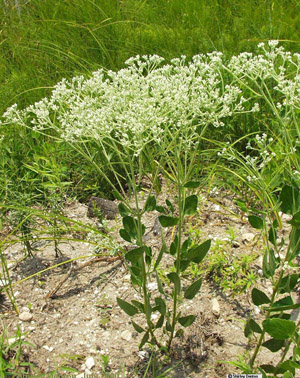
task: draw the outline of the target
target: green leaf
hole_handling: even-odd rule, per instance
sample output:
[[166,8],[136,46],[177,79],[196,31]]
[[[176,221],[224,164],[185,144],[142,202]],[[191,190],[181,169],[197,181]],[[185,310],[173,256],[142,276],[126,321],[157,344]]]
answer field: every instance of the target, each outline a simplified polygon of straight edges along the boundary
[[177,217],[173,217],[164,215],[161,215],[157,218],[159,218],[159,221],[162,227],[170,227],[174,226],[178,224],[179,220]]
[[156,279],[158,287],[158,291],[163,295],[165,295],[161,281],[157,272],[156,273]]
[[237,205],[241,210],[241,211],[246,212],[248,212],[248,208],[246,206],[244,202],[240,201],[236,200],[238,201],[235,201]]
[[145,332],[145,330],[136,323],[133,321],[131,321],[133,326],[135,330],[139,333]]
[[294,215],[298,210],[299,212],[299,192],[297,189],[287,185],[285,185],[282,190],[280,194],[279,200],[281,201],[281,205],[280,208],[283,213]]
[[138,309],[136,307],[125,301],[120,298],[117,298],[117,302],[119,306],[127,315],[132,316],[133,316],[138,313]]
[[170,248],[170,253],[173,257],[176,254],[178,245],[178,235],[176,235],[173,242],[171,243]]
[[258,324],[259,323],[255,322],[251,317],[249,320],[249,325],[251,330],[255,333],[257,333],[261,334],[262,333],[262,329],[261,328]]
[[[180,270],[181,272],[185,271],[188,267],[191,261],[189,260],[183,259],[185,260],[181,259],[180,262]],[[174,263],[175,268],[176,267],[177,261],[177,259]]]
[[156,206],[155,210],[159,212],[159,213],[166,214],[166,211],[164,207],[162,206],[158,206],[160,205]]
[[200,278],[192,284],[185,290],[184,297],[187,299],[193,299],[200,289],[202,284],[202,278]]
[[191,325],[195,320],[196,316],[194,315],[191,315],[187,316],[178,318],[178,321],[182,326],[187,327]]
[[246,322],[246,323],[245,327],[244,332],[245,337],[249,337],[250,335],[254,333],[258,333],[261,334],[262,332],[262,330],[260,326],[251,318]]
[[146,252],[145,259],[147,265],[151,265],[152,259],[152,251],[151,247],[147,246],[144,246],[145,252]]
[[297,228],[293,227],[291,231],[289,236],[290,242],[290,249],[288,261],[292,261],[295,257],[299,255],[300,251],[300,228]]
[[248,338],[251,334],[252,335],[253,332],[252,331],[249,324],[249,320],[248,320],[245,325],[244,330],[244,336]]
[[283,375],[282,378],[294,378],[294,376],[290,371],[286,371]]
[[263,261],[263,274],[265,278],[273,277],[274,274],[278,266],[278,263],[275,256],[274,251],[273,249],[267,249],[264,254]]
[[181,288],[180,278],[179,277],[177,273],[176,272],[172,272],[167,275],[167,276],[169,280],[173,283],[178,294],[180,292]]
[[139,346],[139,349],[143,349],[141,348],[145,345],[149,338],[149,329],[144,335]]
[[286,222],[288,223],[295,227],[299,228],[300,226],[300,212],[298,211],[293,217],[290,221]]
[[133,217],[129,216],[125,216],[124,218],[123,216],[123,224],[124,228],[127,232],[132,238],[136,238],[137,236],[137,226],[136,221]]
[[257,306],[259,306],[263,304],[270,303],[271,301],[267,296],[266,294],[259,290],[255,288],[252,291],[252,302]]
[[137,248],[136,248],[127,252],[125,255],[125,259],[129,261],[134,264],[141,260],[143,256],[144,252],[144,247],[139,247]]
[[176,331],[175,337],[179,337],[177,338],[183,337],[184,333],[184,330],[182,329],[180,329]]
[[268,239],[275,247],[277,243],[276,244],[277,236],[277,232],[276,230],[278,226],[278,224],[277,220],[274,220],[273,224],[272,225],[269,230]]
[[170,201],[171,200],[166,199],[166,204],[169,209],[172,213],[172,215],[175,211],[174,207]]
[[131,213],[131,210],[126,206],[122,203],[121,202],[118,206],[118,208],[119,212],[122,217],[126,216]]
[[181,254],[184,255],[186,254],[188,248],[191,244],[191,240],[192,239],[188,238],[183,242],[181,249]]
[[272,337],[275,339],[280,340],[288,339],[294,335],[296,329],[296,325],[293,321],[275,318],[273,319],[267,319],[263,321],[263,327],[266,332]]
[[[68,372],[71,372],[78,373],[78,370],[70,367],[68,366],[60,366],[60,370]],[[24,365],[22,366],[27,366],[23,364],[20,366]]]
[[166,323],[166,329],[168,332],[172,332],[172,328],[170,323],[168,320]]
[[295,377],[295,366],[298,366],[299,369],[299,365],[293,361],[289,360],[287,360],[279,364],[277,368],[276,373],[279,373],[280,371],[284,372],[286,371],[290,371]]
[[262,344],[262,346],[266,347],[268,349],[272,352],[274,353],[280,350],[284,345],[284,340],[270,339]]
[[199,181],[187,181],[189,182],[185,183],[183,187],[188,188],[198,188],[201,184],[201,182]]
[[163,244],[161,248],[155,263],[153,270],[155,271],[159,265],[163,256],[164,253],[167,252],[167,248],[165,244]]
[[264,365],[260,365],[260,369],[261,368],[263,369],[265,373],[275,373],[276,369],[273,365],[269,364],[262,364]]
[[135,300],[131,300],[131,301],[135,307],[136,307],[143,313],[145,313],[144,306],[144,304],[140,302]]
[[164,317],[165,316],[161,315],[158,320],[155,326],[156,329],[161,328],[163,325],[164,321]]
[[119,233],[123,240],[124,239],[126,241],[131,242],[132,238],[131,240],[131,237],[128,232],[124,229],[120,229]]
[[251,215],[249,217],[248,215],[248,220],[252,227],[256,229],[263,229],[264,225],[264,223],[263,219],[257,216]]
[[156,200],[155,196],[153,196],[149,195],[147,199],[144,207],[144,211],[147,212],[154,211],[156,208]]
[[157,310],[158,311],[163,315],[167,314],[166,313],[166,304],[164,300],[160,297],[156,297],[155,300],[155,302]]
[[184,215],[192,215],[196,213],[197,212],[198,200],[197,196],[195,195],[191,195],[185,199],[184,206]]
[[130,267],[129,267],[131,275],[131,283],[140,287],[142,286],[142,271],[139,266],[134,265]]
[[273,304],[273,307],[277,307],[288,306],[295,304],[294,303],[291,297],[292,296],[287,296],[277,301]]
[[206,241],[201,244],[201,245],[193,247],[194,248],[189,249],[186,257],[190,260],[196,263],[200,263],[204,258],[209,250],[211,245],[211,240],[206,240]]
[[124,201],[124,198],[122,196],[118,191],[114,190],[113,189],[112,193],[115,198],[116,199],[122,201]]

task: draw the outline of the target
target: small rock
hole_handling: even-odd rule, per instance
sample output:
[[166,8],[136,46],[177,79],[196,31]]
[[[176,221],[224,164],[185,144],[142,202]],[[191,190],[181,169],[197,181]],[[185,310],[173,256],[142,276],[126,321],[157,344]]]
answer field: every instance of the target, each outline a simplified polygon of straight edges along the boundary
[[147,284],[147,288],[150,292],[151,291],[157,290],[158,286],[156,282],[151,282]]
[[253,233],[244,233],[243,236],[243,242],[251,242],[255,236]]
[[132,337],[132,333],[128,330],[125,330],[121,332],[121,338],[127,341],[130,341]]
[[85,373],[81,373],[77,375],[76,374],[75,378],[84,378],[85,377]]
[[[9,346],[10,345],[14,343],[18,340],[20,339],[18,338],[9,338],[8,341]],[[22,335],[20,338],[22,339],[20,340],[22,340],[26,337]]]
[[232,246],[235,248],[239,248],[240,246],[240,244],[235,240],[232,241]]
[[32,320],[33,316],[33,314],[29,313],[31,312],[25,311],[21,313],[20,312],[19,318],[21,321],[28,322]]
[[22,306],[22,311],[25,312],[30,312],[29,308],[25,306],[23,308]]
[[257,265],[260,267],[264,266],[263,265],[263,256],[259,256],[259,258],[257,260]]
[[91,369],[95,366],[95,362],[93,357],[88,357],[85,362],[85,366],[90,370]]
[[211,302],[212,306],[212,311],[215,316],[218,317],[220,316],[220,306],[218,300],[215,298],[213,298]]
[[138,353],[138,357],[143,360],[148,358],[149,355],[148,352],[144,351],[139,351]]
[[111,333],[109,331],[105,331],[104,333],[103,331],[102,338],[107,339],[111,337]]
[[131,279],[131,275],[129,274],[128,274],[124,276],[124,281],[128,281],[128,283]]
[[88,206],[88,217],[96,217],[101,214],[104,217],[108,219],[114,219],[119,213],[118,206],[115,202],[105,199],[97,197],[91,197]]
[[216,204],[215,203],[212,207],[212,210],[217,212],[221,210],[221,209],[220,205]]
[[47,345],[43,345],[45,346],[41,347],[50,352],[52,352],[54,348],[52,347],[48,347]]

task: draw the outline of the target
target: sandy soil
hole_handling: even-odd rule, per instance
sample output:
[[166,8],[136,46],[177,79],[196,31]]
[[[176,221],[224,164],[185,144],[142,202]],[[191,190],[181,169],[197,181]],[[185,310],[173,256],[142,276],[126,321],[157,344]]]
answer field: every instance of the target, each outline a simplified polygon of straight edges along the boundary
[[[132,327],[129,317],[117,306],[116,297],[120,297],[125,300],[140,299],[139,294],[132,288],[128,271],[122,260],[117,258],[105,261],[93,260],[95,257],[85,257],[44,272],[15,286],[15,295],[21,313],[29,312],[28,320],[22,321],[13,311],[8,301],[4,301],[1,307],[3,324],[12,337],[18,324],[23,332],[26,332],[25,339],[33,345],[24,347],[29,361],[36,366],[37,370],[48,374],[57,368],[62,376],[64,365],[76,369],[79,373],[71,373],[78,377],[83,377],[83,372],[98,377],[104,376],[103,356],[109,356],[109,361],[105,369],[109,377],[143,377],[151,352],[146,345],[141,352],[138,347],[141,337]],[[214,284],[212,278],[206,277],[200,291],[192,301],[186,299],[179,305],[183,314],[197,314],[196,322],[187,329],[183,338],[174,340],[172,352],[169,361],[162,355],[157,362],[157,376],[170,368],[168,377],[213,378],[223,377],[238,370],[223,362],[237,359],[252,348],[244,336],[244,326],[250,311],[259,322],[261,316],[251,303],[249,292],[233,297],[231,291],[223,292]],[[190,218],[186,230],[190,226],[201,230],[201,239],[211,238],[214,244],[218,240],[228,240],[228,224],[234,230],[235,239],[229,250],[236,256],[242,253],[257,253],[259,258],[252,264],[257,276],[257,284],[269,293],[271,289],[261,277],[261,248],[259,236],[241,215],[232,198],[224,193],[210,193],[210,199],[203,197],[199,207],[199,215]],[[9,247],[5,252],[11,271],[11,277],[14,282],[63,261],[89,255],[94,252],[93,246],[86,242],[76,241],[60,242],[59,246],[63,257],[55,258],[53,242],[38,246],[34,256],[16,264],[24,254],[23,248],[19,243]],[[114,247],[125,246],[118,234],[121,224],[121,218],[106,221],[106,233],[103,239],[99,253],[110,252],[109,248],[105,248],[105,243]],[[66,204],[64,212],[67,217],[95,226],[98,220],[87,217],[87,205],[76,202]],[[149,237],[147,243],[153,247],[153,251],[157,253],[160,247],[160,237],[150,233],[157,214],[154,212],[147,215],[145,221]],[[264,363],[271,361],[273,357],[266,352],[261,358]],[[134,319],[141,325],[146,321],[138,314]],[[71,235],[77,238],[87,238],[86,232]],[[162,264],[166,269],[170,262],[167,255]],[[170,193],[166,190],[160,199],[162,203]],[[154,283],[150,288],[154,295],[157,289]],[[190,282],[190,278],[184,281],[185,286]],[[173,237],[169,232],[167,241]]]

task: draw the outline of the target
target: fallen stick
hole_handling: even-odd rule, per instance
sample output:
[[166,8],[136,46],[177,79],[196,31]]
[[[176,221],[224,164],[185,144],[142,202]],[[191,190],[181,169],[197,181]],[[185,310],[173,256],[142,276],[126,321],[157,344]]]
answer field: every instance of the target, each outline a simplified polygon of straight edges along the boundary
[[65,283],[72,273],[78,271],[83,268],[97,262],[107,262],[109,263],[114,262],[119,260],[123,260],[123,256],[122,255],[118,255],[118,256],[111,257],[105,256],[96,257],[84,263],[80,264],[76,266],[73,263],[67,273],[65,275],[59,282],[54,289],[53,289],[46,295],[45,299],[45,303],[44,303],[41,308],[42,312],[47,305],[47,301],[54,296],[64,283]]

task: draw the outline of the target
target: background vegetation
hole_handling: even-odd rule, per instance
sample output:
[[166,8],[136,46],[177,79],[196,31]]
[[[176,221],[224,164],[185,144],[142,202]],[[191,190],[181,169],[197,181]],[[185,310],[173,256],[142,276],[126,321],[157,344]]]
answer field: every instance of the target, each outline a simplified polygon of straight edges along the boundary
[[[32,0],[27,1],[4,0],[0,7],[0,115],[9,106],[16,103],[22,108],[50,94],[52,86],[62,78],[70,78],[78,74],[87,75],[101,67],[113,70],[121,69],[126,59],[137,54],[157,54],[169,59],[184,54],[189,58],[195,54],[219,50],[229,57],[242,51],[254,51],[258,42],[273,39],[284,41],[285,48],[293,52],[299,49],[299,26],[300,2],[296,0],[258,0],[254,1],[238,0],[227,1],[223,0],[200,1],[196,0],[150,0]],[[5,138],[0,159],[1,197],[6,199],[11,185],[16,189],[19,185],[22,192],[36,192],[36,173],[25,167],[24,163],[30,164],[41,156],[51,161],[54,153],[61,164],[61,169],[73,183],[73,194],[83,199],[92,194],[106,191],[103,183],[96,179],[94,170],[82,163],[78,173],[79,157],[65,145],[57,146],[39,135],[34,135],[31,131],[1,127],[1,134]],[[245,132],[244,127],[236,132]]]
[[[300,0],[209,0],[51,0],[2,0],[0,4],[0,115],[15,102],[21,109],[50,94],[54,85],[63,78],[69,79],[77,75],[88,76],[99,68],[116,71],[123,67],[125,60],[138,54],[160,55],[168,61],[185,54],[188,61],[195,54],[220,51],[228,58],[245,51],[256,51],[258,43],[274,39],[279,40],[286,51],[298,52],[300,40]],[[276,101],[281,101],[282,94],[272,97],[277,74],[266,81],[259,76],[245,80],[242,74],[239,84],[244,80],[244,86],[256,100],[261,110],[260,117],[250,110],[219,128],[213,128],[205,136],[205,143],[211,142],[213,158],[217,157],[222,175],[229,174],[233,180],[227,185],[245,199],[239,205],[242,210],[249,214],[246,204],[251,206],[252,227],[264,231],[266,244],[273,243],[274,249],[267,247],[264,257],[264,278],[273,277],[277,269],[282,269],[271,298],[266,300],[257,289],[252,299],[255,305],[270,303],[271,312],[277,293],[290,293],[295,286],[285,283],[292,278],[283,275],[287,265],[299,254],[300,207],[294,207],[294,202],[299,204],[300,194],[298,188],[300,174],[299,147],[299,107],[283,103],[280,112]],[[94,151],[86,158],[62,139],[55,139],[48,129],[44,134],[34,131],[24,123],[0,123],[0,217],[0,222],[10,223],[12,234],[18,231],[27,256],[32,255],[33,221],[31,205],[40,202],[49,214],[48,224],[50,237],[55,243],[55,253],[59,254],[58,241],[62,232],[59,227],[64,200],[70,196],[85,201],[92,195],[110,196],[107,181],[112,182],[125,171],[128,164],[114,165],[115,174],[107,172],[108,180],[104,180],[95,167],[103,165],[103,153],[92,139],[86,151]],[[294,216],[289,246],[285,260],[280,260],[279,252],[285,243],[277,245],[276,229],[280,227],[279,203],[283,204],[282,211]],[[266,331],[273,337],[267,314],[263,331],[249,319],[247,336],[254,332],[262,335],[249,366],[250,372]],[[178,220],[167,215],[166,228],[171,222],[182,222],[184,216],[197,211],[196,196],[190,195],[191,206],[184,207],[185,201],[178,200],[178,207],[182,207]],[[201,159],[192,158],[189,151],[183,151],[187,162],[197,161],[203,170],[209,163],[201,149]],[[124,218],[129,219],[127,212],[140,224],[142,213],[126,209]],[[299,345],[299,339],[293,340],[300,327],[300,322],[285,337]],[[178,276],[180,272],[180,232],[176,250]],[[4,255],[1,252],[3,276],[10,281]],[[148,304],[146,288],[147,277],[143,266],[143,286],[145,290],[145,309]],[[134,166],[130,172],[134,194],[138,192],[135,182]],[[14,303],[12,286],[6,285],[7,294]],[[139,245],[144,248],[142,237],[142,224],[138,231]],[[175,317],[172,323],[169,347],[173,337],[175,326]],[[170,143],[169,156],[179,145]],[[155,198],[151,198],[147,206],[153,210]],[[185,188],[179,190],[178,198],[185,197]],[[9,235],[0,242],[0,252],[9,237]],[[125,240],[131,239],[124,223]],[[289,310],[300,306],[288,303]],[[269,136],[253,136],[267,131]],[[293,70],[288,68],[287,74],[292,78]],[[177,294],[175,290],[174,311],[175,315]],[[178,180],[178,187],[188,179]],[[131,165],[134,159],[125,154]],[[235,365],[247,371],[248,366]],[[218,268],[224,277],[223,265]],[[182,151],[176,155],[179,163]],[[242,153],[251,150],[246,158]],[[172,162],[168,162],[167,167],[172,169]],[[294,358],[300,356],[300,347]],[[293,186],[283,186],[286,181]],[[275,339],[283,335],[274,334]],[[185,298],[192,296],[189,291]]]

